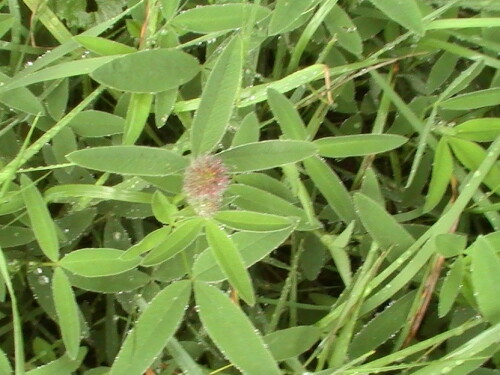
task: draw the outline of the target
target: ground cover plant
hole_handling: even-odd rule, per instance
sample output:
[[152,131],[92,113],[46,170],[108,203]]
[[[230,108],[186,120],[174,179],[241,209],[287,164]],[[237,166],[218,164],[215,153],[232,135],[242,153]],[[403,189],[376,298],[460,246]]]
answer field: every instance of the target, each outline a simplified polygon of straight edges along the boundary
[[0,15],[0,374],[58,375],[225,374],[271,375],[286,374],[466,374],[487,375],[500,373],[500,262],[499,165],[500,141],[500,3],[495,0],[17,0],[1,0]]

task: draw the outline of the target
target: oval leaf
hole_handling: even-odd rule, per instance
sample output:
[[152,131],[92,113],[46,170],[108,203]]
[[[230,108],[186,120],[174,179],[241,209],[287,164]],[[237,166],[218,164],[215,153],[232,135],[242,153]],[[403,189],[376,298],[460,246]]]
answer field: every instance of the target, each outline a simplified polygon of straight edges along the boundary
[[212,221],[207,221],[205,228],[208,243],[217,262],[231,284],[240,295],[242,299],[250,305],[255,304],[255,297],[252,283],[248,272],[244,264],[241,254],[230,237]]
[[127,336],[113,364],[109,374],[112,375],[142,375],[158,356],[178,327],[181,321],[188,303],[191,292],[191,283],[188,281],[180,281],[168,286],[156,295],[138,319],[134,327]]
[[500,118],[480,118],[466,121],[459,125],[454,127],[453,129],[458,137],[469,140],[473,141],[482,142],[489,142],[494,140],[500,133]]
[[220,31],[238,29],[245,26],[251,16],[256,17],[252,19],[255,23],[259,22],[267,16],[270,12],[267,8],[252,4],[238,3],[240,4],[229,4],[202,6],[198,6],[181,13],[172,20],[173,25],[186,30],[198,33],[208,33]]
[[191,80],[199,71],[199,65],[197,60],[189,54],[177,50],[161,49],[147,50],[128,54],[122,57],[117,58],[99,67],[90,74],[92,78],[102,84],[112,88],[128,92],[145,93],[151,93],[164,91],[170,89],[175,88]]
[[320,155],[326,157],[341,158],[346,157],[361,156],[385,152],[399,147],[407,142],[407,138],[398,135],[384,134],[364,134],[360,135],[328,137],[319,139],[314,142],[319,148]]
[[35,237],[43,253],[52,261],[57,261],[59,254],[59,244],[55,224],[45,203],[42,196],[34,184],[26,175],[22,175],[21,180],[22,194]]
[[202,94],[200,103],[194,118],[191,130],[191,136],[192,150],[195,156],[211,152],[218,144],[222,138],[225,132],[232,114],[234,105],[240,85],[242,75],[243,57],[242,43],[239,37],[235,37],[226,47],[218,59],[208,79]]
[[118,116],[103,111],[91,110],[83,111],[75,115],[71,121],[68,124],[73,130],[77,134],[84,137],[99,137],[123,133],[125,124],[125,120]]
[[213,341],[229,360],[244,373],[250,375],[280,375],[280,371],[261,337],[246,315],[223,293],[218,289],[201,282],[195,282],[195,289],[196,302],[199,308],[199,315],[205,329]]
[[272,140],[245,144],[224,151],[218,154],[218,155],[229,168],[231,172],[241,172],[254,171],[268,169],[303,160],[317,153],[317,147],[311,142],[291,140]]
[[229,228],[237,230],[262,232],[282,230],[291,226],[293,222],[288,218],[281,216],[248,211],[243,211],[233,210],[231,211],[220,211],[215,214],[214,218]]
[[277,361],[280,361],[297,356],[307,350],[320,338],[321,332],[317,327],[311,326],[299,326],[277,331],[267,335],[264,337],[264,341],[274,357]]
[[76,359],[79,351],[80,335],[80,321],[78,311],[78,306],[72,288],[68,279],[64,272],[59,268],[55,268],[52,284],[52,288],[55,307],[59,326],[61,330],[63,341],[70,359]]
[[67,155],[67,159],[76,164],[85,168],[125,175],[156,176],[165,176],[177,172],[187,165],[186,159],[174,152],[165,149],[141,146],[110,146],[106,147],[99,147],[75,151]]
[[[246,268],[251,266],[268,255],[288,238],[295,227],[291,226],[284,230],[264,233],[246,232],[241,232],[233,234],[231,238],[240,252]],[[213,282],[225,280],[227,278],[218,265],[213,252],[207,249],[197,258],[193,268],[194,277],[199,280]]]
[[424,35],[424,29],[422,20],[423,18],[422,14],[416,0],[370,0],[371,3],[390,18],[404,27],[420,35]]
[[152,279],[146,274],[137,270],[130,270],[121,274],[98,277],[85,277],[70,273],[68,275],[69,280],[73,286],[84,290],[101,293],[117,293],[130,291],[146,285]]
[[474,294],[480,310],[484,317],[493,324],[500,323],[500,304],[498,296],[498,287],[500,284],[500,260],[496,250],[492,247],[490,242],[486,240],[481,236],[470,249],[471,263],[471,276],[474,289]]
[[171,258],[189,246],[198,236],[202,228],[204,223],[203,219],[196,218],[196,219],[189,220],[184,222],[165,238],[163,242],[153,249],[145,258],[142,265],[149,266],[157,265]]
[[127,271],[139,265],[141,260],[139,257],[124,260],[120,257],[125,253],[121,250],[106,248],[92,248],[90,249],[81,249],[72,252],[63,257],[59,263],[62,267],[80,276],[89,277],[98,277],[119,274]]
[[460,95],[458,95],[441,103],[441,107],[452,110],[467,110],[485,107],[488,106],[495,106],[500,104],[500,88],[491,88],[489,89],[481,90]]

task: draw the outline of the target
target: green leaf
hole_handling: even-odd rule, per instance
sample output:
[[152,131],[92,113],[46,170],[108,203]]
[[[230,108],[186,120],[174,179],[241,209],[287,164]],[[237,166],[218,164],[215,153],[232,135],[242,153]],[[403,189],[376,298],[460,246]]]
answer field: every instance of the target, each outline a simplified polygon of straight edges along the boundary
[[175,88],[191,80],[199,71],[199,66],[198,62],[195,58],[188,54],[178,50],[160,49],[146,50],[128,54],[124,56],[117,58],[97,68],[91,73],[91,77],[98,82],[111,88],[129,92],[142,93],[152,93],[159,92]]
[[205,87],[201,96],[201,100],[198,108],[195,114],[191,130],[191,137],[192,151],[195,156],[203,154],[209,153],[216,148],[225,133],[232,114],[234,105],[240,85],[242,75],[243,59],[243,52],[242,41],[237,35],[231,40],[217,60],[214,67],[209,76]]
[[431,178],[427,195],[426,196],[426,200],[423,208],[424,212],[427,212],[434,208],[442,199],[451,180],[453,172],[453,159],[446,138],[444,137],[440,139],[435,151],[435,152]]
[[215,222],[210,220],[206,222],[205,231],[208,243],[215,258],[219,266],[227,277],[232,286],[234,287],[241,297],[248,305],[255,305],[255,295],[250,276],[246,268],[239,250],[231,239],[224,230],[220,229]]
[[259,140],[260,130],[260,124],[255,112],[250,112],[245,116],[240,125],[233,138],[232,143],[232,147],[234,147],[248,143],[256,142]]
[[264,341],[243,311],[237,306],[223,293],[219,289],[201,282],[195,282],[195,296],[200,318],[207,333],[228,360],[237,368],[247,375],[277,375],[281,373],[269,350],[265,346]]
[[56,262],[59,257],[59,244],[57,235],[56,226],[44,201],[42,196],[34,184],[24,173],[21,177],[21,182],[22,194],[35,237],[42,251],[51,260]]
[[74,185],[56,185],[46,190],[45,195],[45,199],[49,202],[55,202],[74,201],[74,197],[85,197],[106,200],[114,200],[137,203],[150,203],[151,199],[151,194],[107,186],[85,185],[76,184]]
[[500,135],[500,118],[480,118],[466,121],[461,124],[454,127],[453,130],[456,136],[467,140],[479,142],[489,142],[493,140]]
[[461,254],[465,248],[467,244],[467,236],[461,235],[454,233],[443,233],[439,234],[435,237],[436,245],[436,249],[438,253],[447,258],[453,257],[457,256]]
[[492,247],[490,242],[485,240],[481,235],[470,249],[471,269],[471,277],[474,290],[474,295],[481,312],[486,319],[493,324],[498,324],[500,321],[500,301],[498,298],[498,287],[500,284],[500,260],[498,255],[496,249]]
[[99,37],[83,35],[78,35],[73,38],[86,49],[99,55],[105,55],[103,56],[112,55],[127,54],[137,52],[135,48],[115,41]]
[[28,228],[17,226],[11,226],[13,225],[0,228],[0,247],[5,248],[18,246],[26,244],[31,242],[35,239],[34,234],[32,230]]
[[317,188],[325,198],[331,208],[332,208],[342,221],[349,223],[356,219],[357,215],[355,213],[354,205],[350,194],[338,176],[326,163],[317,157],[316,157],[307,159],[303,162],[307,173]]
[[[449,136],[448,141],[457,159],[468,169],[472,171],[476,170],[487,156],[487,152],[480,146],[477,143]],[[492,191],[496,191],[500,185],[500,167],[495,163],[484,177],[483,181]]]
[[428,92],[431,93],[441,86],[453,73],[456,65],[460,57],[450,52],[444,52],[434,64],[429,74],[426,85]]
[[268,32],[269,35],[274,35],[288,31],[290,31],[296,20],[318,2],[315,0],[302,0],[299,2],[292,2],[288,0],[277,0],[269,25]]
[[122,273],[134,268],[140,264],[141,258],[138,257],[130,259],[126,259],[121,258],[124,252],[120,250],[107,248],[90,248],[88,249],[80,249],[72,252],[64,256],[58,264],[64,268],[80,276],[89,277],[97,277],[113,275]]
[[[0,102],[11,108],[17,109],[21,111],[26,113],[35,115],[40,114],[44,114],[45,112],[44,108],[41,102],[30,90],[25,87],[18,87],[0,94]],[[0,72],[0,85],[9,82],[10,78],[6,75]]]
[[[261,233],[257,232],[239,232],[232,235],[231,239],[239,250],[246,268],[251,266],[269,254],[286,240],[292,232],[295,227],[291,226],[289,228],[279,231]],[[213,282],[225,280],[226,277],[219,267],[212,251],[208,248],[197,258],[193,268],[193,274],[195,278],[202,281]]]
[[144,93],[133,93],[131,96],[126,116],[124,129],[123,144],[129,145],[130,144],[134,144],[141,134],[145,126],[150,113],[154,97],[152,94]]
[[191,283],[188,281],[178,281],[168,286],[156,295],[139,317],[134,327],[127,336],[111,368],[109,375],[142,375],[159,355],[180,324],[186,308],[188,304],[191,292]]
[[215,214],[214,219],[232,229],[246,231],[264,232],[282,230],[291,226],[293,223],[290,219],[282,216],[267,214],[249,211],[232,210],[230,211],[220,211]]
[[443,108],[451,110],[467,110],[481,108],[489,106],[495,106],[500,104],[500,88],[489,88],[491,89],[480,90],[456,96],[450,99],[444,101],[439,104]]
[[420,35],[424,35],[423,17],[420,11],[420,8],[415,0],[369,0],[373,5],[385,14],[391,19],[413,32]]
[[324,22],[330,33],[336,37],[338,41],[338,44],[346,50],[355,55],[360,55],[363,50],[363,46],[361,38],[354,23],[347,13],[342,7],[336,5],[328,14],[325,18]]
[[251,16],[254,15],[254,22],[258,23],[270,14],[269,9],[258,5],[241,3],[201,6],[192,8],[181,13],[172,20],[173,25],[184,30],[199,33],[207,33],[244,28]]
[[188,161],[177,153],[165,149],[142,146],[107,146],[78,150],[67,155],[67,159],[76,164],[85,168],[125,175],[152,176],[164,176],[175,173],[188,165]]
[[372,237],[378,244],[382,248],[390,251],[387,258],[394,260],[413,244],[415,240],[385,209],[372,199],[360,193],[356,193],[354,197],[354,201],[359,213],[359,217],[364,226]]
[[268,88],[267,91],[268,101],[272,111],[280,126],[283,133],[287,138],[297,140],[307,140],[307,133],[303,122],[293,103],[284,95],[272,88]]
[[354,337],[349,349],[349,354],[350,358],[356,358],[376,348],[388,340],[403,327],[406,323],[415,298],[416,292],[412,291],[390,305],[384,311],[379,314],[360,330]]
[[172,112],[178,95],[178,88],[172,89],[157,93],[155,96],[155,105],[154,109],[155,115],[155,123],[158,128],[163,127],[166,123],[168,118]]
[[164,240],[158,245],[147,255],[142,263],[143,266],[152,266],[157,265],[171,258],[188,247],[199,235],[204,224],[204,220],[200,218],[193,218],[185,221],[164,238]]
[[317,149],[313,143],[304,141],[282,140],[271,140],[244,144],[221,152],[218,155],[225,165],[229,167],[230,172],[244,172],[268,169],[303,160],[317,153]]
[[85,290],[100,293],[118,293],[130,291],[145,286],[152,279],[146,274],[137,270],[130,270],[120,274],[98,277],[86,277],[77,275],[72,273],[68,273],[68,278],[71,284],[76,287]]
[[73,290],[69,281],[63,270],[56,267],[52,281],[52,288],[55,307],[59,326],[61,330],[63,341],[70,359],[76,359],[79,351],[80,335],[80,321],[78,311],[78,307]]
[[445,278],[440,290],[439,295],[438,314],[440,318],[441,318],[448,314],[454,304],[460,290],[462,286],[463,281],[463,277],[465,269],[464,262],[462,258],[458,257],[453,263]]
[[341,136],[321,138],[313,142],[319,147],[320,156],[338,158],[368,155],[385,152],[399,147],[407,142],[407,138],[398,135],[386,134],[364,134],[360,135]]
[[177,206],[170,202],[170,200],[158,190],[153,195],[152,201],[151,203],[152,209],[156,219],[165,224],[172,224],[174,220],[173,215],[178,212]]
[[7,375],[12,375],[13,371],[13,370],[10,363],[8,358],[4,351],[0,349],[0,373]]
[[84,137],[98,137],[123,133],[124,123],[124,119],[116,115],[107,112],[95,110],[89,110],[85,111],[82,111],[73,116],[69,122],[68,125],[75,133]]
[[53,375],[58,374],[62,375],[71,374],[80,368],[81,364],[87,353],[87,347],[81,347],[79,351],[78,355],[76,359],[71,359],[67,353],[62,357],[43,366],[41,366],[27,372],[26,371],[26,375]]
[[321,332],[317,327],[311,326],[297,326],[286,329],[276,331],[267,335],[263,338],[266,345],[275,359],[275,360],[280,361],[297,356],[309,349],[314,343],[320,339]]
[[309,223],[307,214],[304,210],[277,196],[266,191],[246,185],[233,184],[228,187],[228,193],[234,194],[236,197],[233,202],[237,206],[244,210],[255,211],[289,217],[296,217],[300,219],[297,229],[302,230],[309,230],[318,227],[318,222]]

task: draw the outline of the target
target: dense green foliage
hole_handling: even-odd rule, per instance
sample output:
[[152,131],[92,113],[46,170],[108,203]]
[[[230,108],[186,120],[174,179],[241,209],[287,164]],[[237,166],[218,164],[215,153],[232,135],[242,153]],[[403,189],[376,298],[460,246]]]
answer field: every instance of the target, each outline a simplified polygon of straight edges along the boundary
[[500,219],[498,195],[500,184],[500,5],[492,0],[2,0],[0,10],[0,375],[69,375],[234,374],[261,375],[300,374],[499,374],[500,368]]

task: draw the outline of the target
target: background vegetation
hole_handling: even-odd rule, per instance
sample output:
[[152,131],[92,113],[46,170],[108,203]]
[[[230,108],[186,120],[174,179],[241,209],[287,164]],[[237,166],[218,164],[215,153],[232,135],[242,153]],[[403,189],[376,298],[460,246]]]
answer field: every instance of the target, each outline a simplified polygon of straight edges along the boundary
[[299,374],[499,374],[500,365],[500,261],[499,166],[500,140],[500,3],[495,0],[73,0],[1,0],[0,5],[0,374],[35,375],[247,374],[252,375]]

